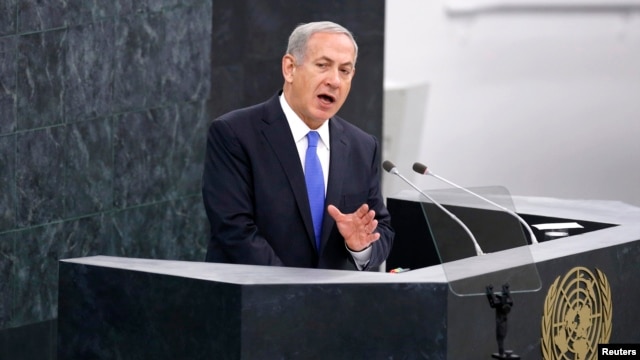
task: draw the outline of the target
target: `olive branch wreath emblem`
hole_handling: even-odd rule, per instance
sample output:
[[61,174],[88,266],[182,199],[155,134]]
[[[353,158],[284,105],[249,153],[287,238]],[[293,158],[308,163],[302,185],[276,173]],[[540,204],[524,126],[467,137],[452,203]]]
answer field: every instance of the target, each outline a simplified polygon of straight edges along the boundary
[[[608,343],[611,335],[612,325],[612,302],[610,286],[605,274],[596,267],[595,275],[585,267],[576,267],[568,272],[562,279],[559,275],[550,287],[545,300],[541,328],[542,335],[541,342],[542,358],[546,360],[577,359],[584,360],[597,358],[596,351],[590,351],[586,358],[568,357],[563,354],[571,351],[565,343],[559,343],[554,336],[554,327],[560,331],[566,331],[556,321],[560,311],[570,309],[572,304],[567,302],[567,294],[570,290],[565,287],[561,288],[561,284],[568,283],[575,287],[576,280],[571,280],[572,276],[586,284],[588,289],[579,289],[588,294],[585,302],[597,302],[596,310],[601,312],[595,316],[591,313],[591,318],[600,320],[594,328],[601,333],[591,338],[591,343],[587,345],[589,349],[597,348],[597,343]],[[584,275],[588,275],[590,279],[586,279]],[[559,308],[564,304],[564,309]],[[591,312],[595,309],[589,309]]]

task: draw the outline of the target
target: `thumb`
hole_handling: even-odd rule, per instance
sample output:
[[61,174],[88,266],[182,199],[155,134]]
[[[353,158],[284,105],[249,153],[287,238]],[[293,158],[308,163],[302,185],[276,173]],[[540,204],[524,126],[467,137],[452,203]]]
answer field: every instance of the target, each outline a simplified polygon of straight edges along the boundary
[[344,216],[344,215],[336,206],[332,205],[328,205],[327,210],[329,215],[337,222],[339,217]]

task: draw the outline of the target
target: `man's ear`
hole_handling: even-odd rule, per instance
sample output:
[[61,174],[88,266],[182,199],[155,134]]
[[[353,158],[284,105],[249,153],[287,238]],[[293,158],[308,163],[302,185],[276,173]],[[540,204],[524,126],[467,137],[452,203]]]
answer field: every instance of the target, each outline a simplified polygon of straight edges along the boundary
[[282,69],[283,75],[285,82],[291,83],[293,80],[293,74],[294,76],[296,66],[295,65],[295,58],[290,54],[285,54],[282,60]]

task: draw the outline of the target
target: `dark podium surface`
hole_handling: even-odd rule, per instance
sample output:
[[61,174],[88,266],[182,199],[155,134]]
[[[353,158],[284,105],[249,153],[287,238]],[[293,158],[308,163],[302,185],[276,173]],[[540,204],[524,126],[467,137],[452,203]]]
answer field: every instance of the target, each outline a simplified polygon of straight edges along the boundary
[[[267,267],[95,256],[61,261],[59,274],[58,359],[457,359],[489,359],[496,349],[494,313],[483,296],[457,296],[450,291],[442,265],[437,264],[398,274]],[[623,203],[598,201],[572,201],[555,199],[514,197],[517,213],[537,219],[569,219],[613,226],[529,246],[541,280],[541,288],[537,291],[512,294],[514,306],[509,316],[509,331],[505,345],[524,359],[541,359],[541,347],[548,345],[548,338],[541,330],[547,294],[553,282],[575,267],[596,268],[607,276],[611,294],[611,343],[640,343],[640,310],[637,305],[640,301],[640,209]],[[508,269],[514,266],[507,251],[462,260],[456,276],[470,279],[491,271]],[[423,234],[416,233],[413,238],[399,236],[397,246],[420,245]],[[418,199],[402,194],[388,201],[409,206]]]
[[393,274],[252,266],[104,257],[63,260],[60,265],[59,331],[59,354],[61,359],[82,358],[173,359],[292,359],[412,358],[416,354],[442,354],[446,346],[446,310],[447,287],[438,269],[428,269],[410,276],[397,276]]

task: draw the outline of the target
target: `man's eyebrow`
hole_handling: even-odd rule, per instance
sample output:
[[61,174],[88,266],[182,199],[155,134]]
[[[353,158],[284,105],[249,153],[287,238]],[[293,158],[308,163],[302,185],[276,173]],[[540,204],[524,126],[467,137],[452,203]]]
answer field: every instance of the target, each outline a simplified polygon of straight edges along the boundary
[[[322,56],[318,58],[314,61],[327,61],[333,63],[337,62],[336,61],[326,56]],[[351,61],[350,61],[343,63],[339,64],[339,66],[349,66],[353,67],[353,62]]]
[[318,58],[314,60],[317,61],[324,61],[333,62],[331,63],[335,62],[334,60],[326,56],[321,56]]

